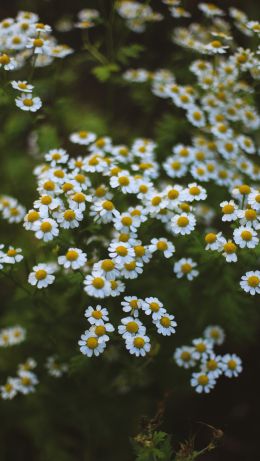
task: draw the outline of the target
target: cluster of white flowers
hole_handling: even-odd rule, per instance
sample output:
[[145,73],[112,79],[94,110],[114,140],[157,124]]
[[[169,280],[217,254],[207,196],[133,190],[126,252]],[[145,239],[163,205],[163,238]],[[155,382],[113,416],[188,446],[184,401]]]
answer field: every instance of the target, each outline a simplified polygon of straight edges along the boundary
[[[5,18],[0,23],[0,68],[7,72],[19,70],[25,66],[29,60],[33,67],[43,67],[52,63],[55,58],[63,58],[72,53],[72,49],[66,45],[59,45],[56,40],[52,35],[52,30],[51,26],[41,23],[37,14],[26,11],[19,11],[15,18]],[[17,107],[25,111],[36,112],[42,105],[41,99],[32,95],[34,86],[25,80],[14,80],[10,82],[12,87],[22,94],[15,99]]]
[[126,20],[126,24],[129,29],[134,32],[139,33],[144,32],[146,27],[146,22],[153,22],[162,20],[163,16],[159,13],[154,12],[151,7],[151,6],[147,4],[143,4],[139,2],[130,0],[118,0],[116,5],[117,11],[120,16]]
[[18,202],[16,199],[10,196],[4,195],[0,195],[0,216],[4,219],[8,221],[10,223],[18,223],[22,222],[26,213],[26,209],[20,204]]
[[54,356],[49,356],[47,359],[46,364],[46,368],[48,372],[49,375],[56,378],[60,378],[61,377],[68,372],[68,365],[65,363],[61,363],[57,357],[56,355]]
[[[129,315],[121,319],[121,323],[118,327],[118,332],[125,341],[125,345],[130,354],[137,356],[145,356],[151,349],[150,339],[146,333],[146,328],[139,318],[141,312],[147,315],[150,315],[158,333],[164,336],[169,336],[175,332],[175,328],[177,324],[174,319],[174,315],[169,314],[163,306],[159,299],[155,297],[150,297],[143,300],[134,296],[126,296],[121,303],[122,310]],[[82,353],[90,357],[94,355],[98,356],[105,350],[106,344],[109,339],[108,333],[115,331],[113,324],[109,323],[108,310],[98,304],[95,308],[89,306],[85,312],[85,316],[91,325],[90,329],[85,331],[79,342],[80,349]]]
[[17,372],[17,376],[13,377],[8,377],[6,383],[0,387],[0,395],[2,399],[6,400],[10,400],[14,398],[17,394],[21,394],[26,395],[35,392],[35,387],[38,383],[38,379],[35,373],[32,371],[37,365],[34,359],[28,358],[25,363],[19,364]]
[[26,330],[20,326],[16,326],[12,327],[8,327],[1,330],[0,331],[0,347],[8,347],[20,344],[21,343],[25,340],[26,334]]
[[242,372],[242,363],[240,358],[234,354],[217,355],[214,350],[214,347],[223,344],[225,337],[223,329],[218,326],[209,326],[204,330],[203,337],[194,339],[191,346],[183,346],[176,349],[174,355],[174,359],[177,365],[186,369],[197,367],[199,367],[198,371],[192,373],[191,380],[191,386],[194,387],[196,392],[201,393],[209,393],[215,386],[217,381],[220,376],[225,376],[229,378],[236,377]]

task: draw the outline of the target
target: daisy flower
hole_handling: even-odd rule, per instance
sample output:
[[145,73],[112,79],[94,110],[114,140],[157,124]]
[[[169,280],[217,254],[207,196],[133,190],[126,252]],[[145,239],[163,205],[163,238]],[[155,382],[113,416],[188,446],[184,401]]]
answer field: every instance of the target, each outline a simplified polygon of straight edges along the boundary
[[109,320],[108,315],[108,310],[105,308],[101,307],[101,305],[97,305],[94,309],[92,306],[89,306],[85,311],[84,316],[86,317],[90,324],[96,324],[97,322],[98,321],[103,320],[104,322]]
[[192,280],[196,277],[197,277],[199,273],[200,272],[194,268],[197,267],[197,263],[195,262],[190,258],[182,258],[174,264],[174,266],[173,270],[177,277],[178,278],[187,277],[188,280]]
[[53,283],[55,279],[55,275],[51,275],[55,272],[55,268],[54,265],[42,263],[33,267],[33,271],[29,274],[28,281],[31,285],[35,286],[40,289],[45,288],[49,285]]
[[80,345],[80,350],[83,355],[87,355],[89,357],[95,356],[99,356],[102,352],[103,353],[106,347],[106,341],[103,341],[101,337],[96,336],[93,332],[93,331],[86,330],[84,334],[80,336],[82,337],[81,338],[78,342],[79,347]]
[[42,103],[40,98],[38,97],[32,97],[31,95],[25,94],[20,95],[22,96],[15,98],[16,106],[25,111],[35,112],[41,108],[42,107]]
[[14,398],[17,394],[18,390],[18,378],[13,378],[9,377],[7,380],[6,384],[0,386],[0,390],[1,398],[5,400],[10,400]]
[[121,323],[118,327],[118,331],[121,336],[125,339],[129,336],[140,335],[145,335],[146,331],[146,329],[139,319],[130,316],[121,319]]
[[190,183],[186,189],[184,189],[182,195],[182,199],[188,202],[198,201],[205,200],[207,196],[207,193],[205,189],[201,186],[196,183]]
[[126,263],[130,263],[134,258],[135,255],[134,250],[128,243],[120,242],[114,242],[116,243],[111,243],[108,248],[109,255],[111,259],[115,259],[114,260],[117,264],[122,265]]
[[102,341],[106,342],[110,339],[107,333],[110,333],[114,331],[115,330],[112,324],[110,323],[106,323],[102,320],[97,320],[90,328],[90,332],[93,332],[95,336],[96,336],[102,340]]
[[108,296],[109,296],[111,290],[109,281],[107,281],[102,272],[96,272],[91,275],[87,275],[85,279],[84,280],[84,289],[86,293],[90,296],[98,298],[104,298]]
[[34,86],[30,84],[26,81],[16,81],[14,80],[10,82],[12,87],[15,89],[24,93],[31,93],[33,91],[34,87]]
[[52,240],[53,240],[54,237],[58,236],[59,232],[58,226],[56,222],[56,221],[51,218],[43,218],[43,219],[36,222],[35,225],[35,235],[37,239],[41,239],[45,242]]
[[175,215],[171,220],[171,228],[173,233],[177,235],[179,234],[184,235],[190,234],[195,228],[196,222],[195,216],[193,214],[189,213],[183,213],[179,215]]
[[101,260],[97,263],[95,263],[93,267],[93,271],[101,271],[104,273],[103,274],[107,280],[111,280],[116,279],[119,275],[120,273],[118,268],[116,265],[115,261],[114,261],[111,259],[103,259],[105,260]]
[[194,347],[194,356],[196,359],[197,360],[202,359],[206,359],[213,349],[213,345],[212,341],[210,341],[204,338],[197,338],[192,341],[192,343]]
[[93,133],[85,131],[78,131],[80,132],[75,132],[71,134],[69,138],[71,142],[82,145],[88,145],[96,140],[96,135]]
[[214,387],[216,382],[215,378],[204,372],[200,372],[196,373],[192,373],[191,384],[192,387],[194,387],[196,392],[199,393],[209,393]]
[[256,231],[251,227],[247,226],[242,226],[234,230],[233,234],[235,243],[241,248],[254,248],[258,245],[259,241]]
[[169,336],[174,333],[175,333],[176,329],[174,328],[178,325],[174,319],[174,315],[170,315],[170,314],[165,313],[158,319],[153,321],[157,329],[157,332],[165,336]]
[[69,248],[64,256],[59,256],[58,259],[58,263],[66,269],[70,268],[74,270],[80,268],[84,266],[87,260],[87,255],[81,249],[75,248]]
[[162,315],[166,314],[166,310],[163,306],[163,305],[159,300],[158,298],[154,297],[148,297],[142,301],[141,306],[146,315],[148,315],[152,314],[152,319],[155,321],[159,319]]
[[149,251],[152,253],[156,252],[154,251],[158,251],[162,252],[165,258],[170,258],[173,254],[175,251],[175,247],[170,241],[165,238],[161,238],[157,239],[158,238],[154,238],[151,240],[151,244],[149,246]]
[[225,335],[224,330],[220,327],[216,325],[213,326],[209,325],[211,326],[207,326],[203,333],[204,337],[212,342],[217,345],[222,345],[224,341],[225,337]]
[[15,248],[11,246],[10,246],[6,252],[4,257],[3,262],[11,264],[14,264],[23,260],[23,255],[21,254],[22,250],[21,248]]
[[196,359],[194,356],[194,347],[187,346],[183,346],[176,349],[174,353],[174,359],[178,366],[182,367],[186,369],[194,367],[196,364]]
[[225,241],[224,237],[223,237],[221,232],[217,233],[218,234],[211,232],[207,234],[206,233],[205,238],[206,245],[205,249],[208,250],[216,251],[220,251],[221,247]]
[[250,293],[250,295],[260,294],[260,270],[255,270],[257,271],[249,271],[244,274],[241,279],[240,284],[241,288],[247,293]]
[[254,210],[259,211],[260,211],[260,192],[256,190],[249,194],[248,198],[248,202],[249,204]]
[[17,387],[18,391],[25,395],[35,391],[35,385],[38,384],[38,379],[34,373],[30,371],[25,371],[21,370],[17,372],[19,377],[17,383]]
[[201,371],[213,378],[216,379],[221,375],[223,371],[222,366],[222,358],[223,357],[215,355],[213,352],[209,354],[207,358],[202,359],[201,367]]
[[83,220],[83,215],[81,210],[77,209],[66,209],[59,214],[57,218],[57,222],[58,222],[61,228],[67,229],[71,229],[75,228],[79,226],[79,222]]
[[142,262],[138,262],[134,259],[124,264],[121,270],[121,276],[125,278],[126,279],[134,279],[138,277],[143,271],[143,266]]
[[228,263],[233,262],[237,262],[237,257],[236,253],[237,251],[237,247],[234,242],[233,242],[230,240],[227,241],[223,239],[223,241],[221,244],[220,250],[224,252],[222,253]]
[[222,364],[223,374],[229,378],[236,377],[242,372],[242,362],[240,358],[237,355],[233,354],[227,354],[222,357]]
[[222,221],[226,221],[230,222],[231,221],[235,221],[237,218],[237,211],[238,207],[233,200],[229,201],[224,201],[220,203],[220,206],[222,210],[223,215],[222,217]]
[[116,175],[111,177],[110,180],[110,186],[113,188],[120,188],[120,189],[124,194],[131,193],[135,193],[136,189],[136,184],[133,178],[132,178],[127,170],[123,170],[125,171],[121,171]]
[[138,334],[134,336],[127,336],[126,341],[126,347],[130,354],[134,355],[137,357],[142,356],[142,357],[146,355],[150,350],[151,349],[150,338],[147,336],[143,334]]
[[122,306],[124,312],[130,312],[133,317],[138,317],[139,315],[139,311],[143,306],[143,300],[139,299],[135,296],[126,296],[125,298],[124,296],[124,301],[121,302],[121,306]]

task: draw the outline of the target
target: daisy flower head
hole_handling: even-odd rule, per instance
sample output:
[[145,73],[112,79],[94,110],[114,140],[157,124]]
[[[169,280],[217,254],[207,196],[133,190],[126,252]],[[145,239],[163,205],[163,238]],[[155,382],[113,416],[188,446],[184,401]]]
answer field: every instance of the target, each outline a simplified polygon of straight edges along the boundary
[[105,278],[102,272],[95,272],[90,275],[87,275],[85,279],[84,280],[84,291],[90,296],[97,298],[104,298],[109,296],[111,290],[109,281]]
[[241,359],[235,354],[227,354],[222,357],[222,366],[223,374],[229,378],[236,377],[241,373],[243,368]]
[[224,201],[220,203],[221,210],[223,215],[222,217],[222,221],[226,221],[230,222],[231,221],[235,221],[237,218],[237,213],[238,207],[233,200],[229,200],[231,201]]
[[70,268],[74,270],[80,268],[84,266],[87,260],[87,255],[81,249],[75,248],[69,248],[64,256],[59,256],[58,259],[58,264],[62,266],[66,269]]
[[49,285],[53,283],[56,277],[52,274],[55,272],[56,268],[53,264],[48,264],[42,263],[33,267],[33,271],[29,274],[28,281],[31,285],[35,286],[40,289],[45,288]]
[[213,349],[213,343],[207,339],[203,338],[197,338],[192,341],[192,343],[194,347],[194,356],[196,359],[197,360],[202,359],[206,359]]
[[260,211],[260,192],[259,190],[255,190],[251,192],[248,197],[248,202],[249,204],[254,210],[259,211]]
[[96,307],[89,306],[85,311],[84,316],[86,317],[90,324],[95,324],[99,321],[101,320],[105,322],[109,320],[108,315],[108,310],[105,308],[101,307],[101,305],[97,305]]
[[92,331],[86,330],[84,334],[82,336],[81,334],[81,338],[78,342],[79,347],[80,345],[80,350],[83,355],[87,355],[88,357],[97,356],[98,356],[103,353],[106,347],[107,342],[102,339],[103,338],[98,336]]
[[198,107],[194,105],[189,107],[187,113],[187,118],[193,126],[195,126],[199,128],[204,127],[206,124],[205,116],[202,110]]
[[148,297],[142,301],[141,306],[146,315],[152,315],[152,320],[157,321],[162,315],[166,314],[166,310],[163,306],[163,304],[158,298],[154,297]]
[[257,271],[249,271],[244,274],[241,279],[240,284],[241,288],[247,293],[251,295],[260,294],[260,270],[255,270]]
[[134,279],[138,277],[143,271],[143,264],[140,260],[138,263],[135,259],[132,260],[124,263],[121,269],[121,276],[125,278],[126,279]]
[[69,157],[69,156],[65,150],[60,148],[58,149],[52,149],[48,151],[45,155],[45,160],[48,162],[50,162],[51,167],[55,167],[58,164],[66,164]]
[[83,218],[83,215],[81,210],[77,209],[68,209],[64,210],[58,215],[57,220],[61,228],[68,229],[72,229],[78,227],[81,220],[82,222]]
[[136,184],[132,176],[130,176],[129,172],[126,170],[122,170],[116,175],[111,176],[110,181],[110,185],[114,190],[114,188],[118,188],[120,189],[122,193],[126,194],[131,193],[135,193],[136,191]]
[[158,333],[163,335],[164,336],[169,336],[177,331],[175,328],[177,325],[176,321],[174,319],[174,315],[171,315],[165,312],[162,316],[153,322],[155,324]]
[[177,278],[181,278],[185,277],[189,280],[192,280],[199,275],[199,271],[195,269],[197,267],[197,263],[195,262],[190,258],[182,258],[174,264],[174,266],[173,270],[177,277]]
[[149,250],[152,254],[153,253],[156,251],[162,252],[165,258],[169,258],[172,257],[172,256],[175,251],[175,246],[170,241],[165,238],[161,237],[163,238],[154,238],[151,240],[151,244],[149,246]]
[[143,300],[138,298],[135,296],[126,296],[122,302],[121,303],[122,308],[124,312],[128,312],[135,318],[139,316],[139,312],[141,308],[142,310],[143,304]]
[[31,230],[35,231],[38,224],[38,222],[40,218],[40,213],[37,211],[33,209],[32,209],[28,211],[24,218],[24,224],[23,224],[26,230]]
[[191,384],[192,387],[194,387],[196,392],[199,393],[209,393],[214,387],[216,383],[216,382],[215,378],[211,375],[207,374],[208,373],[201,371],[203,372],[192,373]]
[[9,377],[7,380],[6,384],[0,386],[0,394],[2,399],[6,400],[10,400],[14,398],[17,395],[18,391],[18,378],[13,378]]
[[173,356],[176,363],[179,367],[182,367],[186,369],[194,367],[196,364],[197,360],[194,355],[194,347],[186,346],[181,346],[183,347],[176,348],[176,349]]
[[220,345],[222,345],[224,341],[225,337],[225,335],[224,330],[219,326],[215,325],[211,326],[207,326],[203,333],[204,337],[208,340],[213,342],[213,344]]
[[49,357],[48,357],[45,365],[49,375],[55,378],[59,378],[63,376],[68,370],[68,365],[64,363],[62,363],[58,360],[57,356],[51,356]]
[[17,67],[17,63],[15,59],[9,56],[8,54],[4,53],[0,55],[0,68],[3,68],[4,70],[9,71],[13,70]]
[[107,280],[112,280],[116,279],[119,275],[120,273],[118,268],[114,260],[110,259],[103,259],[105,260],[100,260],[99,262],[94,264],[93,269],[93,271],[101,271]]
[[125,291],[126,287],[124,283],[120,280],[110,280],[110,290],[111,288],[110,296],[112,297],[116,297],[118,296]]
[[252,226],[255,230],[259,230],[260,228],[260,217],[256,210],[253,209],[249,207],[243,210],[239,210],[237,211],[237,215],[240,220],[240,224],[248,226]]
[[18,376],[19,376],[17,384],[17,388],[21,393],[26,395],[35,391],[35,385],[38,384],[38,379],[36,375],[31,371],[20,370],[19,372],[18,370]]
[[221,249],[221,247],[225,241],[224,237],[223,237],[221,232],[217,233],[210,232],[206,234],[204,239],[206,244],[205,250],[220,251]]
[[205,200],[207,196],[207,194],[206,189],[196,183],[190,183],[187,188],[183,190],[182,197],[182,199],[188,202],[198,201]]
[[99,200],[92,205],[91,206],[90,210],[90,215],[93,216],[95,221],[99,222],[108,223],[113,221],[114,217],[118,215],[118,212],[115,207],[114,203],[110,200]]
[[175,215],[171,220],[171,228],[173,233],[177,235],[179,234],[183,235],[187,235],[191,233],[195,228],[196,223],[196,219],[194,215],[191,213],[182,213],[179,215]]
[[29,94],[29,95],[24,93],[19,97],[15,98],[16,106],[25,111],[35,112],[39,110],[42,106],[42,103],[40,98],[31,96],[31,94]]
[[223,45],[223,43],[219,40],[214,40],[204,46],[204,52],[205,52],[212,55],[219,54],[224,54],[228,51],[226,50],[230,47],[227,45]]
[[46,217],[40,220],[35,223],[35,235],[37,239],[41,239],[45,242],[52,240],[59,234],[59,231],[57,223],[54,219]]
[[135,255],[134,250],[128,243],[120,242],[114,242],[109,245],[108,249],[110,258],[114,260],[117,264],[122,265],[126,263],[130,263],[134,258]]
[[4,257],[2,261],[6,263],[13,264],[14,264],[23,260],[23,255],[21,254],[22,250],[21,248],[14,248],[13,246],[9,246],[8,250],[6,252]]
[[118,327],[118,331],[121,336],[125,339],[129,336],[141,335],[145,335],[146,331],[145,327],[139,319],[134,317],[129,316],[121,319],[121,323]]
[[233,233],[234,240],[237,245],[241,248],[254,248],[258,245],[259,241],[258,236],[257,238],[257,233],[252,227],[248,226],[242,226],[240,227],[235,229]]
[[30,84],[26,81],[16,81],[14,80],[10,82],[12,87],[15,89],[24,93],[32,93],[34,86]]
[[202,359],[201,367],[201,371],[213,378],[216,379],[221,375],[223,371],[222,366],[222,357],[217,355],[216,356],[213,352],[209,354],[207,358]]
[[106,323],[102,320],[97,320],[90,328],[90,332],[93,332],[95,336],[96,336],[102,340],[102,341],[106,342],[110,339],[107,333],[110,333],[114,331],[115,329],[111,323]]
[[69,138],[72,143],[75,143],[81,145],[88,145],[95,141],[96,137],[97,136],[93,133],[86,131],[78,131],[80,132],[75,132],[71,134]]
[[237,246],[232,240],[228,240],[224,239],[223,240],[221,243],[220,251],[223,251],[223,253],[222,253],[228,263],[237,262]]
[[138,335],[131,336],[127,336],[126,339],[126,348],[129,352],[131,354],[136,356],[137,357],[141,356],[144,357],[150,350],[151,349],[150,338],[144,334],[136,334]]

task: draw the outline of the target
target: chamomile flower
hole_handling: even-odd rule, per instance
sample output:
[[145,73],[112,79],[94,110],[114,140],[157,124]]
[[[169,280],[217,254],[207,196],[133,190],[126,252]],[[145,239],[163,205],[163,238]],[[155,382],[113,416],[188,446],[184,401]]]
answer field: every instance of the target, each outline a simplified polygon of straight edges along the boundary
[[172,257],[173,253],[175,252],[175,248],[173,244],[168,240],[167,239],[162,237],[163,238],[154,238],[151,240],[151,244],[149,246],[149,250],[152,254],[153,253],[156,251],[162,252],[165,258],[168,258]]
[[178,348],[177,348],[174,353],[174,359],[178,366],[186,369],[191,368],[195,366],[197,361],[195,357],[194,356],[194,347],[187,346],[183,346]]
[[184,189],[182,195],[182,199],[189,202],[205,200],[207,196],[207,193],[205,189],[201,186],[194,182],[195,183],[192,183],[188,184],[188,187]]
[[111,289],[110,296],[112,297],[116,297],[118,296],[125,291],[126,287],[124,283],[120,280],[110,280],[110,291]]
[[206,234],[204,240],[205,238],[206,245],[205,249],[208,250],[216,251],[220,251],[220,250],[222,246],[225,241],[224,237],[223,237],[221,232],[217,233],[210,232]]
[[117,264],[121,264],[122,265],[126,263],[130,263],[134,258],[135,255],[134,250],[128,243],[120,242],[114,242],[116,243],[111,243],[108,248],[109,255],[111,259],[114,259]]
[[197,263],[195,262],[190,258],[182,258],[174,264],[174,266],[173,270],[177,277],[177,278],[181,278],[185,277],[189,280],[192,280],[199,275],[199,271],[195,269],[197,267]]
[[241,359],[235,354],[227,354],[222,357],[222,366],[223,374],[229,378],[236,377],[241,373],[243,368]]
[[99,262],[94,264],[93,269],[93,271],[102,271],[104,276],[108,280],[113,280],[120,276],[118,275],[120,274],[119,269],[116,264],[112,259],[103,259],[105,260],[100,260]]
[[188,109],[187,113],[187,117],[191,124],[199,128],[204,127],[206,124],[206,122],[204,114],[202,110],[198,107],[194,106],[190,106]]
[[194,387],[196,392],[199,393],[209,393],[214,387],[216,383],[216,381],[214,377],[210,375],[205,372],[198,372],[192,374],[191,382],[191,386]]
[[78,132],[72,133],[70,136],[70,140],[73,144],[74,143],[82,145],[88,145],[95,141],[96,137],[97,136],[93,133],[86,131],[80,131]]
[[19,372],[18,370],[18,376],[17,387],[18,391],[25,395],[31,393],[35,391],[35,385],[38,384],[38,379],[36,375],[31,371],[20,370]]
[[56,269],[54,265],[50,264],[41,263],[33,267],[33,271],[29,273],[28,281],[31,285],[35,286],[40,289],[45,288],[49,285],[53,283],[55,279],[54,273]]
[[83,267],[86,263],[87,259],[87,255],[81,249],[75,248],[69,248],[64,256],[59,256],[58,259],[58,264],[62,266],[66,269],[70,268],[74,270]]
[[223,371],[222,366],[222,357],[212,352],[212,353],[209,354],[207,358],[202,359],[201,366],[201,371],[206,373],[207,375],[216,379],[221,375]]
[[49,357],[48,357],[45,365],[49,375],[55,378],[59,378],[63,376],[68,370],[68,366],[66,363],[62,363],[58,360],[57,356],[51,356]]
[[16,98],[15,100],[16,104],[16,106],[25,111],[35,112],[39,110],[42,106],[42,103],[40,98],[38,97],[32,97],[30,93],[30,95],[26,94],[22,94],[21,96]]
[[217,345],[222,345],[224,341],[225,337],[225,335],[224,330],[220,327],[216,325],[208,326],[207,326],[203,333],[203,334],[205,337],[207,339]]
[[228,263],[233,263],[237,262],[237,256],[236,251],[237,253],[237,247],[235,243],[231,240],[225,240],[223,238],[219,251],[220,251],[224,252],[222,253]]
[[121,336],[125,339],[129,336],[141,335],[145,335],[146,331],[146,327],[142,324],[140,320],[134,317],[129,316],[121,319],[121,323],[118,327],[118,331]]
[[91,306],[90,306],[86,309],[84,314],[90,324],[95,324],[99,321],[101,320],[105,322],[109,320],[108,315],[108,311],[107,309],[102,307],[99,305],[98,305],[94,308]]
[[175,215],[171,220],[171,228],[173,233],[177,235],[179,234],[184,235],[190,234],[195,228],[196,222],[195,216],[193,214],[189,213],[183,213],[179,215]]
[[174,333],[175,333],[176,329],[174,328],[178,325],[174,319],[174,315],[171,315],[167,313],[164,313],[161,317],[154,321],[158,333],[163,335],[164,336],[169,336]]
[[254,248],[258,245],[259,241],[256,231],[251,227],[249,226],[242,226],[240,227],[235,229],[233,233],[234,240],[237,245],[241,248]]
[[206,359],[213,349],[213,343],[207,339],[203,338],[197,338],[192,341],[192,343],[194,347],[194,356],[196,359],[197,360],[202,359]]
[[54,167],[59,164],[66,164],[69,157],[67,153],[64,149],[50,149],[45,155],[45,160],[49,162],[50,162],[51,167]]
[[23,260],[23,255],[21,254],[22,250],[21,248],[14,248],[13,246],[9,246],[8,250],[6,252],[4,257],[2,261],[9,264],[14,264]]
[[18,378],[13,378],[9,377],[7,380],[6,384],[0,386],[0,394],[2,399],[6,400],[10,400],[12,399],[17,395],[18,391]]
[[141,306],[146,315],[152,315],[152,320],[156,321],[166,314],[166,309],[164,308],[162,303],[158,298],[154,297],[147,297],[142,301]]
[[95,356],[99,356],[102,352],[103,353],[106,347],[106,341],[103,341],[102,337],[98,337],[93,331],[86,330],[84,334],[80,336],[82,337],[81,338],[78,342],[79,346],[80,346],[80,350],[83,355],[87,355],[89,357]]
[[257,271],[249,271],[244,274],[241,279],[240,284],[241,288],[247,293],[251,295],[260,294],[260,270],[255,270]]
[[97,320],[90,328],[90,332],[93,332],[95,336],[99,338],[103,341],[106,342],[110,339],[107,333],[110,333],[114,331],[115,330],[112,324],[110,323],[106,323],[102,320]]
[[31,93],[33,91],[34,87],[34,86],[30,84],[26,81],[15,81],[15,80],[10,82],[12,87],[15,89],[24,93]]
[[58,215],[57,220],[61,228],[68,229],[73,229],[78,227],[81,220],[82,221],[83,219],[83,215],[81,210],[77,209],[68,209],[64,210]]
[[260,217],[257,213],[257,211],[251,208],[245,208],[247,209],[237,211],[237,215],[240,220],[240,224],[244,225],[251,226],[256,230],[259,230],[260,228]]
[[139,312],[141,308],[142,310],[143,304],[143,300],[138,298],[135,296],[126,296],[125,298],[124,296],[124,301],[121,302],[121,305],[124,312],[128,312],[135,318],[139,316]]
[[94,273],[85,277],[84,282],[84,289],[86,293],[90,296],[97,298],[104,298],[110,295],[110,290],[111,290],[109,281],[105,278],[102,272],[96,272]]
[[143,271],[143,263],[139,261],[138,263],[134,258],[133,260],[124,263],[121,269],[121,276],[125,278],[126,279],[134,279],[138,277]]
[[130,354],[134,355],[137,357],[141,356],[143,357],[149,352],[151,348],[150,339],[149,337],[143,334],[138,334],[134,336],[127,336],[126,341],[126,347]]
[[134,179],[132,178],[127,170],[122,170],[124,171],[121,171],[116,175],[111,176],[110,180],[110,184],[111,188],[119,188],[124,194],[133,193],[136,191],[136,185]]
[[237,218],[237,211],[238,207],[233,200],[229,200],[231,201],[224,201],[220,203],[221,210],[223,214],[222,219],[222,221],[226,221],[230,222],[231,221],[235,221]]
[[249,204],[254,210],[259,211],[260,211],[260,191],[256,190],[255,190],[251,192],[248,197],[248,202]]
[[55,220],[47,217],[40,220],[35,223],[35,235],[37,239],[41,239],[45,242],[52,240],[53,240],[54,237],[58,236],[59,232],[58,226]]

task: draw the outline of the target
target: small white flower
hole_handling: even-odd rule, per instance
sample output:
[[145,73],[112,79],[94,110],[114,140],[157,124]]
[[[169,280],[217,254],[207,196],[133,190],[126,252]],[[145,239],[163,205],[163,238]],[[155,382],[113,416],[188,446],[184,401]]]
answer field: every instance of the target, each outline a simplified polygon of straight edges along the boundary
[[168,258],[172,257],[172,256],[175,251],[175,247],[170,241],[165,238],[161,238],[157,239],[158,238],[154,238],[151,240],[151,244],[149,246],[149,251],[152,253],[156,252],[154,251],[159,251],[163,253],[164,255],[164,257]]
[[199,271],[194,268],[197,267],[197,263],[195,262],[190,258],[182,258],[174,264],[174,266],[173,270],[177,277],[178,278],[188,277],[187,278],[188,280],[192,280],[199,275]]
[[108,315],[108,310],[105,308],[103,308],[99,305],[98,305],[94,308],[91,306],[90,306],[86,309],[84,314],[90,324],[96,324],[98,320],[103,320],[104,322],[109,320]]
[[167,313],[163,313],[161,317],[156,320],[153,321],[157,329],[158,333],[163,335],[165,336],[169,336],[174,333],[175,333],[176,329],[174,328],[178,325],[174,319],[174,315],[171,315]]
[[96,140],[96,135],[93,133],[92,133],[85,131],[80,131],[78,132],[72,133],[69,138],[71,142],[82,145],[88,145]]
[[93,331],[86,330],[84,334],[80,336],[82,337],[81,338],[78,342],[81,351],[83,355],[87,355],[88,357],[97,356],[101,354],[105,350],[106,346],[106,341],[103,341],[101,337],[96,336],[93,332]]
[[226,221],[230,222],[231,221],[235,221],[237,218],[237,211],[238,207],[233,200],[229,200],[231,201],[224,201],[220,203],[220,208],[221,206],[223,215],[222,217],[222,221]]
[[217,345],[222,345],[224,341],[225,337],[225,335],[224,330],[220,327],[216,325],[211,326],[211,325],[207,327],[206,328],[203,334],[205,338]]
[[197,338],[192,341],[192,343],[194,347],[194,356],[196,359],[197,360],[202,359],[206,359],[213,349],[213,345],[212,341],[210,341],[204,338]]
[[182,200],[189,202],[204,200],[206,199],[207,195],[206,189],[196,183],[190,183],[187,188],[184,189],[182,193]]
[[214,387],[216,382],[215,378],[204,372],[200,372],[196,373],[192,374],[191,382],[191,386],[194,387],[197,393],[209,393]]
[[183,346],[178,348],[177,348],[174,353],[174,359],[178,366],[182,367],[186,369],[194,367],[196,364],[196,359],[194,356],[194,351],[195,351],[194,347],[187,346]]
[[138,357],[140,356],[144,356],[149,352],[151,348],[150,339],[148,336],[142,334],[138,334],[134,336],[128,336],[126,339],[126,347],[130,354],[134,355]]
[[227,354],[222,357],[222,364],[223,374],[229,378],[236,377],[242,372],[242,362],[240,358],[237,355],[233,354]]
[[158,298],[154,297],[148,297],[142,301],[141,306],[146,315],[148,315],[152,314],[152,319],[155,321],[159,319],[162,315],[166,314],[166,309],[164,308],[162,303]]
[[106,342],[110,339],[107,333],[110,333],[114,331],[115,330],[112,324],[108,323],[106,323],[102,320],[97,320],[90,328],[90,332],[93,332],[95,336],[99,338],[103,341]]
[[0,387],[1,398],[5,400],[10,400],[14,398],[17,394],[18,390],[18,378],[13,378],[9,377],[7,380],[6,384],[5,384],[1,386]]
[[109,296],[111,290],[109,281],[107,281],[102,272],[96,272],[91,275],[87,275],[85,279],[84,280],[84,289],[86,293],[90,296],[92,296],[98,298],[104,298],[108,296]]
[[15,81],[15,80],[10,82],[13,88],[24,93],[31,93],[34,88],[34,86],[30,84],[29,85],[27,81]]
[[59,256],[58,259],[58,263],[64,267],[65,269],[72,268],[73,270],[78,269],[84,266],[87,260],[87,255],[81,249],[75,248],[69,248],[65,255],[63,256]]
[[241,288],[247,293],[250,293],[250,295],[260,294],[260,270],[255,270],[257,271],[249,271],[244,274],[241,279],[240,284]]
[[17,388],[21,393],[25,395],[35,391],[35,385],[38,384],[38,379],[34,372],[30,372],[32,371],[19,370],[18,373],[19,378],[17,384]]
[[21,248],[15,248],[11,246],[10,246],[6,252],[4,257],[3,258],[2,260],[1,255],[0,256],[1,261],[6,263],[13,264],[14,264],[23,260],[23,255],[20,253],[22,252]]
[[35,225],[35,234],[36,238],[41,239],[45,242],[52,240],[55,237],[59,234],[59,230],[56,221],[51,218],[43,218],[43,219],[36,222]]
[[207,374],[207,375],[216,379],[221,375],[223,371],[222,366],[222,357],[217,355],[216,356],[213,352],[209,354],[207,358],[202,359],[201,367],[201,371]]
[[20,95],[22,96],[15,98],[16,106],[25,111],[28,111],[35,112],[41,108],[42,104],[41,99],[38,97],[32,97],[31,95],[25,94]]
[[247,226],[242,226],[234,230],[233,234],[235,243],[241,248],[255,248],[259,242],[256,231],[251,227]]
[[121,319],[121,323],[118,327],[118,331],[122,336],[125,340],[128,336],[141,335],[145,335],[146,331],[146,329],[139,319],[130,316]]
[[42,263],[33,267],[33,271],[29,274],[28,281],[31,285],[35,286],[40,289],[45,288],[49,285],[53,283],[55,279],[55,275],[51,275],[55,272],[55,268],[53,265],[49,264]]
[[179,215],[175,215],[171,220],[171,228],[173,233],[177,235],[178,234],[185,235],[189,234],[195,229],[196,221],[195,217],[193,214],[189,213],[183,213]]
[[140,299],[135,296],[126,296],[125,298],[124,296],[124,301],[121,302],[122,307],[124,312],[130,312],[132,316],[137,317],[139,316],[139,310],[142,308],[143,304],[143,300]]

